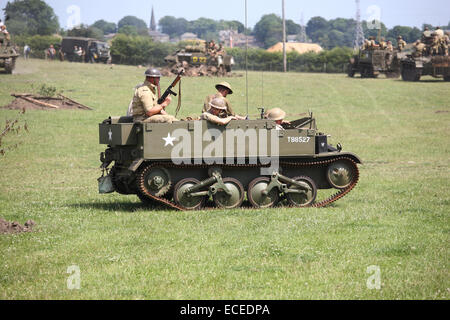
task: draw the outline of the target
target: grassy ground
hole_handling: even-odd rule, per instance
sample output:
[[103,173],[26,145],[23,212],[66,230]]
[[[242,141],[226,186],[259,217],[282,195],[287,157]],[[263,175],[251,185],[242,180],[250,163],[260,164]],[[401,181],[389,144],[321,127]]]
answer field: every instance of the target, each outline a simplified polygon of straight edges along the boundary
[[[97,195],[99,154],[105,147],[98,144],[98,123],[110,115],[124,115],[134,88],[141,81],[144,70],[134,67],[19,61],[16,75],[0,74],[0,105],[9,104],[11,92],[26,92],[45,84],[56,87],[72,98],[93,107],[94,111],[31,111],[24,114],[31,133],[7,137],[3,143],[11,144],[20,141],[19,147],[0,158],[0,216],[10,221],[36,220],[37,232],[17,235],[0,235],[0,299],[331,299],[448,299],[450,294],[449,267],[449,184],[450,84],[428,78],[419,83],[408,83],[397,80],[348,79],[343,75],[306,74],[249,73],[250,114],[257,114],[256,106],[281,107],[293,115],[313,110],[320,130],[332,135],[332,143],[342,142],[345,150],[355,152],[364,160],[360,182],[352,193],[329,208],[321,209],[302,209],[242,210],[203,212],[148,211],[134,196]],[[213,91],[218,78],[183,79],[183,116],[199,114],[205,96]],[[245,114],[245,78],[229,78],[236,92],[230,99],[237,112]],[[68,266],[78,265],[81,273],[81,290],[67,289]],[[379,266],[382,289],[368,289],[366,282],[374,273],[367,273],[368,266]],[[18,112],[0,109],[0,123],[15,116]],[[171,79],[164,79],[164,88]]]

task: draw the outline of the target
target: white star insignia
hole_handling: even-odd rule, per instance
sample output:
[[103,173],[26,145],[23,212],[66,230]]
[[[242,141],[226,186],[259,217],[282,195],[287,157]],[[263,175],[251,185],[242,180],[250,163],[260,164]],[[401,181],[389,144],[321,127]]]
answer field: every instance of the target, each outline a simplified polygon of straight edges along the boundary
[[173,142],[178,139],[174,137],[171,137],[170,132],[166,138],[162,138],[165,142],[165,147],[167,147],[169,145],[174,146],[174,143]]
[[113,133],[112,134],[111,128],[108,133],[109,137],[109,141],[112,141],[112,137]]

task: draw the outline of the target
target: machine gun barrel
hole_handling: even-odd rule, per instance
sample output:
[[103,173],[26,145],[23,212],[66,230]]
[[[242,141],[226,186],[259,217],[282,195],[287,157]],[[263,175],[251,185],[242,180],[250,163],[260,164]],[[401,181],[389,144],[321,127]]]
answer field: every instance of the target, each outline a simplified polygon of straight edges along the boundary
[[177,93],[173,92],[172,90],[177,84],[181,79],[181,77],[184,72],[184,70],[181,70],[174,81],[172,83],[166,90],[163,94],[158,100],[158,104],[162,104],[167,98],[170,95],[177,96]]

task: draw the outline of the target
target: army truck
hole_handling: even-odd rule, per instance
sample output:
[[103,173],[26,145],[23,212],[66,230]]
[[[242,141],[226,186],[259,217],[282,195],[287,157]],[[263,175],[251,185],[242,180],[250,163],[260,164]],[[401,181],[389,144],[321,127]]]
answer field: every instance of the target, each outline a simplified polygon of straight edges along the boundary
[[387,78],[397,78],[400,76],[399,53],[397,50],[392,51],[385,49],[374,49],[372,50],[361,50],[351,58],[348,67],[348,76],[353,78],[356,73],[361,74],[361,78],[377,78],[381,73],[385,74]]
[[[63,37],[61,45],[61,50],[64,55],[64,58],[71,62],[87,62],[106,63],[110,63],[111,61],[110,46],[106,43],[93,38],[71,37]],[[84,57],[80,56],[75,53],[75,47],[79,48],[83,48],[85,53]]]
[[[183,121],[172,123],[149,123],[133,122],[132,117],[110,117],[99,124],[100,144],[106,145],[106,151],[100,154],[101,167],[104,173],[99,180],[99,193],[135,194],[146,204],[162,204],[177,210],[197,210],[203,207],[229,209],[245,206],[257,208],[270,208],[278,204],[296,207],[323,207],[340,199],[353,190],[359,179],[359,164],[363,163],[358,156],[349,152],[343,152],[340,143],[335,147],[328,144],[328,136],[317,129],[315,118],[311,115],[287,124],[280,131],[275,121],[265,119],[233,121],[226,126],[219,126],[206,121]],[[318,190],[336,189],[336,194],[327,193],[318,200]]]
[[10,42],[11,41],[8,41],[3,33],[0,33],[0,68],[4,69],[4,72],[11,75],[15,67],[16,60],[19,56],[15,49]]
[[223,51],[213,54],[206,49],[204,41],[190,45],[186,45],[184,48],[177,51],[173,54],[165,57],[165,61],[167,64],[167,70],[163,70],[164,75],[174,74],[178,74],[181,69],[185,69],[185,75],[190,76],[227,76],[232,70],[232,68],[235,63],[234,58]]
[[429,75],[436,78],[442,78],[446,81],[450,81],[450,56],[420,56],[408,55],[407,57],[401,60],[401,73],[403,81],[418,81],[422,78],[420,76]]

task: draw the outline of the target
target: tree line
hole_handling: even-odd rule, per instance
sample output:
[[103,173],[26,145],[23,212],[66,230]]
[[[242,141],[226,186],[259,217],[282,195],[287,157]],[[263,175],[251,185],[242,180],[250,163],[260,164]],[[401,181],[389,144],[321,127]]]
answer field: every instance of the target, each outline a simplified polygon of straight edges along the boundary
[[[154,42],[149,35],[147,23],[135,16],[126,16],[117,23],[100,20],[91,25],[82,25],[70,30],[61,29],[56,15],[51,7],[41,0],[17,0],[7,2],[4,10],[8,28],[18,46],[28,44],[34,52],[35,57],[44,58],[44,50],[51,45],[58,47],[62,36],[77,36],[94,38],[102,40],[105,34],[118,33],[111,43],[111,51],[114,63],[135,64],[150,64],[156,66],[164,66],[164,57],[181,47],[176,44]],[[276,71],[281,70],[282,62],[281,53],[269,53],[264,50],[282,40],[282,20],[277,14],[267,14],[260,19],[253,29],[248,29],[239,21],[212,20],[206,17],[191,21],[171,16],[165,16],[159,20],[160,31],[174,37],[178,37],[186,32],[192,32],[202,39],[209,40],[218,40],[219,30],[232,29],[254,36],[260,44],[261,49],[249,49],[249,69]],[[294,52],[288,53],[288,66],[290,71],[327,72],[342,72],[351,54],[356,27],[356,20],[340,18],[328,20],[321,17],[314,17],[309,20],[305,28],[309,41],[320,44],[326,50],[320,53],[309,53],[301,55]],[[370,23],[363,22],[365,37],[382,35],[385,39],[395,42],[399,34],[409,43],[421,38],[422,31],[416,27],[398,26],[389,29],[382,22],[380,30],[370,28]],[[244,69],[244,50],[237,48],[227,50],[235,59],[237,69]],[[287,34],[299,35],[303,27],[291,20],[286,20]],[[446,26],[441,26],[442,29],[450,29],[450,23]],[[430,28],[434,26],[423,24]]]

